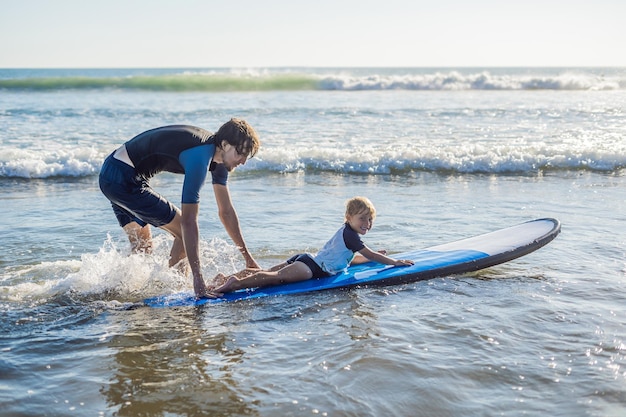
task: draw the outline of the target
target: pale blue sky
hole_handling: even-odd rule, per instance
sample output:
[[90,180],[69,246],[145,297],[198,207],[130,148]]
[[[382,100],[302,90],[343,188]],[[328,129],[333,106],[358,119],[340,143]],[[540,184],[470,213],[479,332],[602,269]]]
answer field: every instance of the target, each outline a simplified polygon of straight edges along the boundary
[[280,66],[447,66],[626,66],[626,0],[527,0],[523,1],[489,0],[314,0],[100,0],[0,0],[0,67],[257,67]]

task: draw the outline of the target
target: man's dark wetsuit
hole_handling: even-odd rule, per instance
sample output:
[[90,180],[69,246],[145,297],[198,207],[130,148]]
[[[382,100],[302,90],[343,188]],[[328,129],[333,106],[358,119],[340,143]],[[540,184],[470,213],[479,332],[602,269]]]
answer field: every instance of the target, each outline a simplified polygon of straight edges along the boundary
[[207,170],[211,170],[213,184],[227,185],[228,171],[223,165],[212,162],[215,146],[211,133],[198,127],[183,125],[175,125],[157,128],[142,133],[125,143],[126,151],[132,165],[114,157],[115,152],[106,159],[100,172],[99,182],[101,190],[110,201],[119,223],[123,227],[133,221],[143,226],[149,224],[158,227],[168,224],[173,220],[177,209],[149,186],[149,180],[158,173],[165,171],[185,175],[181,200],[183,204],[197,204],[200,200],[199,194],[207,175]]

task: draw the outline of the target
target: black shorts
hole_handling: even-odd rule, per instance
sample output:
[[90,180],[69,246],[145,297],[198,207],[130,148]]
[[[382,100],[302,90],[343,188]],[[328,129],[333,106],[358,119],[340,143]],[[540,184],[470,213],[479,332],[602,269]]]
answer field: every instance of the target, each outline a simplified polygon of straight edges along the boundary
[[299,254],[295,255],[286,261],[289,265],[297,261],[301,262],[308,266],[313,273],[312,278],[318,278],[331,276],[327,272],[322,269],[314,260],[310,254],[305,253],[303,254]]
[[99,182],[100,188],[103,193],[111,202],[115,214],[119,223],[123,227],[134,220],[142,227],[148,224],[158,227],[164,226],[173,220],[177,210],[175,206],[162,196],[154,191],[150,186],[147,179],[137,173],[135,169],[127,164],[114,158],[112,153],[105,161],[100,171]]

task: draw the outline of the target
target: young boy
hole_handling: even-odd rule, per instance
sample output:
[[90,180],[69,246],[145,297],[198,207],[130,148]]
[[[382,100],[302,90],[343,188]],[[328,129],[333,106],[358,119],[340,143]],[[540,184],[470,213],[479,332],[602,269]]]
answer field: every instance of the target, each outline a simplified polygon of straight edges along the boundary
[[[216,295],[245,288],[252,288],[268,286],[330,276],[344,270],[348,265],[374,261],[388,265],[403,266],[414,265],[412,260],[396,260],[385,255],[385,251],[376,252],[367,247],[361,240],[360,235],[365,235],[372,227],[376,214],[375,208],[368,198],[362,197],[354,197],[346,202],[345,223],[325,245],[317,255],[312,255],[307,253],[295,255],[287,261],[266,270],[252,269],[246,269],[228,277],[223,284],[210,291]],[[217,279],[224,279],[223,274],[218,274]]]

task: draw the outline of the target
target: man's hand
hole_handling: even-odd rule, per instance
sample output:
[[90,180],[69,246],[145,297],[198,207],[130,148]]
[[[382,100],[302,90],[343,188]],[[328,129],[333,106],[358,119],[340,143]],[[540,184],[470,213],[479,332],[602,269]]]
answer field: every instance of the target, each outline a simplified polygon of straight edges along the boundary
[[193,287],[194,285],[194,290],[196,297],[201,298],[206,297],[208,293],[207,287],[201,274],[194,276]]

